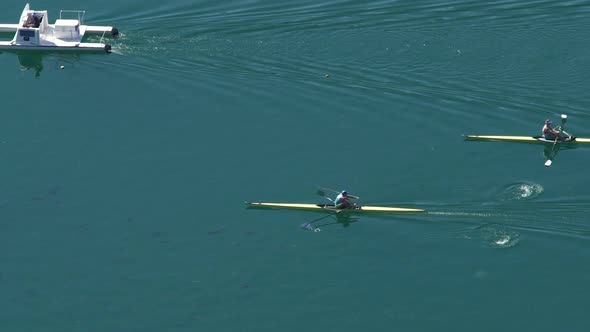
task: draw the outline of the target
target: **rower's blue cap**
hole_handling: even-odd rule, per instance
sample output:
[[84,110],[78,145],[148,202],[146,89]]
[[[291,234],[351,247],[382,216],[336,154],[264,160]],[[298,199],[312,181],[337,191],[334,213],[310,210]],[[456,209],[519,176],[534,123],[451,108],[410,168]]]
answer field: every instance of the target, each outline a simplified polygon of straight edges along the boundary
[[346,190],[344,190],[340,193],[343,195],[347,195],[348,194]]
[[544,122],[547,124],[549,124],[553,122],[549,119],[548,119]]

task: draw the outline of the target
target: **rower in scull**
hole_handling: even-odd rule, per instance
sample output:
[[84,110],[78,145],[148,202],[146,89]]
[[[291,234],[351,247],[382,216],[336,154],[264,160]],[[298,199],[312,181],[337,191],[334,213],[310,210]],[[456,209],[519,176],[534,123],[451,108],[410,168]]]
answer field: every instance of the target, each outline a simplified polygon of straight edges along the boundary
[[575,137],[569,135],[565,135],[565,136],[562,134],[567,134],[562,130],[561,126],[554,128],[551,127],[552,121],[548,119],[544,121],[546,122],[542,128],[542,137],[547,140],[554,141],[554,140],[565,141],[575,140]]
[[359,197],[352,195],[348,194],[347,190],[342,190],[336,197],[334,201],[336,209],[346,209],[355,208],[356,204],[351,201],[351,199],[359,199]]

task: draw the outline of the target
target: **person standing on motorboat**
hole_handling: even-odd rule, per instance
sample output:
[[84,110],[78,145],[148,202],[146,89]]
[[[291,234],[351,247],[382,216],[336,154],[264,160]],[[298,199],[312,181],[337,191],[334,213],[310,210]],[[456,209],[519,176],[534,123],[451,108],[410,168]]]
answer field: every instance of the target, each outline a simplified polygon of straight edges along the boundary
[[351,203],[351,199],[358,199],[359,197],[352,195],[348,194],[347,190],[343,190],[342,192],[338,194],[335,200],[334,199],[335,207],[338,209],[348,209],[353,208],[356,206],[352,201]]

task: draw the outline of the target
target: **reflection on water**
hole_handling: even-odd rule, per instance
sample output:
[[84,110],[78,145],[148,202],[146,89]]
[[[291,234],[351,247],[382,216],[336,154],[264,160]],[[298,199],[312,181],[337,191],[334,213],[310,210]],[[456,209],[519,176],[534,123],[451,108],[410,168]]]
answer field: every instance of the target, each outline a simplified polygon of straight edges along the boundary
[[[332,225],[340,225],[343,227],[349,227],[351,223],[359,221],[358,216],[352,216],[348,214],[340,213],[335,213],[333,214],[331,213],[327,215],[316,219],[310,222],[305,223],[300,226],[305,229],[311,230],[315,232],[320,232],[321,228]],[[333,220],[325,222],[319,223],[319,221],[323,221],[327,219],[333,219]]]
[[583,145],[581,146],[575,142],[565,142],[567,143],[555,144],[545,144],[543,153],[544,155],[545,160],[551,160],[551,161],[555,160],[559,152],[563,150],[567,150],[576,149],[580,147],[585,146]]
[[72,64],[80,61],[80,55],[76,53],[53,53],[33,51],[6,51],[0,53],[6,56],[11,56],[16,55],[22,72],[30,71],[34,72],[35,79],[39,79],[41,77],[41,73],[45,68],[54,69],[64,69],[64,64],[67,66],[71,66]]
[[40,74],[43,69],[43,54],[38,52],[17,52],[19,62],[22,70],[25,71],[32,70],[35,74],[35,78],[40,78]]

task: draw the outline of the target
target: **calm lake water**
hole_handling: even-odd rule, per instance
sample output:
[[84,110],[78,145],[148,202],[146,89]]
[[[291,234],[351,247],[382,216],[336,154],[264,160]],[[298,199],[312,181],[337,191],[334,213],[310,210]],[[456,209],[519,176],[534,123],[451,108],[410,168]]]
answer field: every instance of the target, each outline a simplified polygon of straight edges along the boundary
[[[229,1],[86,1],[60,0],[31,3],[31,9],[48,10],[51,24],[63,9],[86,9],[85,24],[117,26],[122,35],[108,41],[114,48],[112,54],[0,53],[3,104],[0,125],[0,263],[0,327],[6,331],[434,331],[586,331],[590,321],[586,313],[590,290],[589,147],[559,148],[551,167],[545,167],[547,147],[535,144],[464,141],[462,134],[537,136],[546,117],[558,124],[560,114],[568,114],[566,130],[580,137],[590,137],[590,49],[588,45],[590,5],[587,1]],[[244,202],[328,202],[317,192],[320,187],[348,191],[361,197],[359,204],[424,208],[426,214],[337,217],[302,211],[246,209]],[[16,23],[25,2],[6,0],[1,4],[0,23]],[[310,222],[314,231],[300,226]]]

